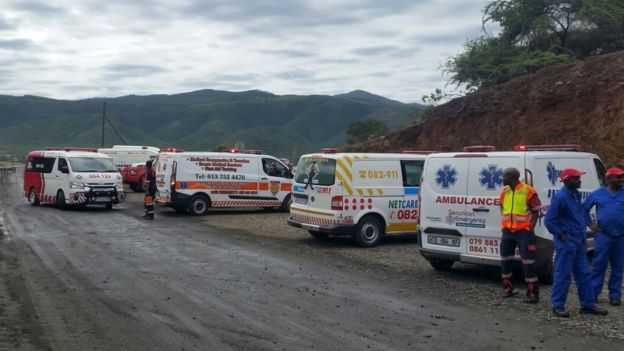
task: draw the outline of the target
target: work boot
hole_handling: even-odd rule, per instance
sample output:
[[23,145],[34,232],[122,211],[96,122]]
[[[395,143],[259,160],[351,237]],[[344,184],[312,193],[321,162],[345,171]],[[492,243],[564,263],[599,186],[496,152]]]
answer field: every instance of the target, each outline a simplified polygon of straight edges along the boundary
[[568,318],[570,317],[569,312],[562,308],[553,308],[553,315],[560,318]]
[[592,307],[594,308],[581,308],[579,312],[582,314],[588,314],[599,315],[603,316],[608,314],[608,311],[605,309],[600,308],[596,306]]
[[538,302],[539,300],[539,290],[537,285],[538,284],[530,282],[532,283],[527,283],[527,293],[524,299],[524,303],[534,304]]
[[513,288],[513,283],[512,283],[510,278],[503,278],[503,292],[502,296],[503,298],[507,298],[512,297],[512,296],[517,294],[518,292],[517,290]]
[[621,304],[621,300],[619,299],[610,299],[609,301],[610,305],[615,306],[620,306]]

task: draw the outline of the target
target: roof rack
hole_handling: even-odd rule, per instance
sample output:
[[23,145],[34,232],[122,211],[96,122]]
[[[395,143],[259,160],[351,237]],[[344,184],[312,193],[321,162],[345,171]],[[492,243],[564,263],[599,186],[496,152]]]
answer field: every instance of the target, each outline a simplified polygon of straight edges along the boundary
[[407,154],[417,154],[426,155],[434,153],[439,153],[439,151],[431,150],[402,150],[402,152],[400,153]]
[[463,151],[468,152],[488,152],[495,151],[497,147],[490,145],[474,145],[472,146],[467,146],[463,147]]
[[47,152],[48,151],[73,151],[92,152],[98,152],[98,148],[86,147],[46,147]]
[[583,151],[583,145],[577,144],[561,144],[529,145],[524,145],[520,144],[513,147],[513,151]]
[[338,152],[340,150],[337,148],[321,148],[320,152],[323,153],[334,154]]

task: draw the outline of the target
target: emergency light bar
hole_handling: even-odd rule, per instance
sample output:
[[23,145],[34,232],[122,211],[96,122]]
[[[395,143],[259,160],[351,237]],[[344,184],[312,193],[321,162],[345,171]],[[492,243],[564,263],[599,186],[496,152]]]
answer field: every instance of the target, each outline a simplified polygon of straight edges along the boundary
[[338,148],[321,148],[320,152],[323,153],[333,154],[338,152],[339,151]]
[[263,154],[263,150],[257,150],[251,149],[249,150],[242,150],[242,153],[249,154],[254,154],[259,155]]
[[469,146],[463,147],[463,151],[470,152],[486,152],[495,151],[496,149],[496,147],[491,145],[476,145],[472,146]]
[[513,147],[513,151],[582,151],[583,146],[579,144],[553,144],[551,145],[517,145]]
[[176,153],[183,152],[184,150],[179,148],[171,147],[168,147],[164,148],[160,151],[167,152],[171,152]]
[[46,150],[51,151],[73,151],[92,152],[97,152],[98,148],[82,147],[46,147]]

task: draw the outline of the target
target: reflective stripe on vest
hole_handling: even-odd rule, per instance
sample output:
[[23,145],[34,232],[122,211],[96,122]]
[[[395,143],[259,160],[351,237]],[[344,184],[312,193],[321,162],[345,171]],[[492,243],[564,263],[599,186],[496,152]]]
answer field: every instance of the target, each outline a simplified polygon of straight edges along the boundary
[[531,222],[530,209],[527,201],[535,194],[535,190],[531,187],[521,182],[514,192],[508,185],[503,189],[502,200],[503,212],[501,226],[512,231],[525,230],[530,230]]

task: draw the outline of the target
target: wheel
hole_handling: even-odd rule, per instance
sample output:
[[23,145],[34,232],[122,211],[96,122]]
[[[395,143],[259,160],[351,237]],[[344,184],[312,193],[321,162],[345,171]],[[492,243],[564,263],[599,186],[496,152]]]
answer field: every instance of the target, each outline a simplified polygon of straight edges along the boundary
[[547,261],[544,265],[538,268],[538,281],[543,284],[552,284],[553,280],[554,265],[554,261],[556,252],[554,250],[552,259]]
[[199,194],[192,197],[189,202],[189,212],[193,215],[198,216],[205,215],[208,211],[210,204],[208,197],[204,195]]
[[130,183],[129,185],[130,189],[134,192],[139,192],[138,189],[138,188],[136,183]]
[[365,247],[371,247],[377,245],[380,241],[384,234],[384,229],[378,219],[374,217],[370,216],[366,216],[360,220],[353,235],[353,238],[358,245]]
[[57,193],[57,204],[58,208],[62,210],[66,210],[67,208],[67,206],[64,193],[61,189]]
[[281,212],[290,212],[290,206],[292,202],[292,198],[290,194],[288,194],[285,198],[280,209]]
[[449,260],[433,259],[429,261],[430,265],[436,270],[441,271],[450,271],[455,261]]
[[315,238],[319,240],[323,240],[328,238],[329,234],[327,233],[320,232],[311,230],[308,230],[309,234]]
[[136,192],[144,192],[145,190],[143,185],[145,180],[145,176],[142,176],[139,180],[138,184],[136,184]]
[[113,204],[111,203],[107,203],[105,207],[107,210],[111,210],[113,208]]
[[31,188],[29,191],[28,201],[30,205],[35,206],[39,205],[40,203],[39,198],[38,200],[37,195],[34,188]]

